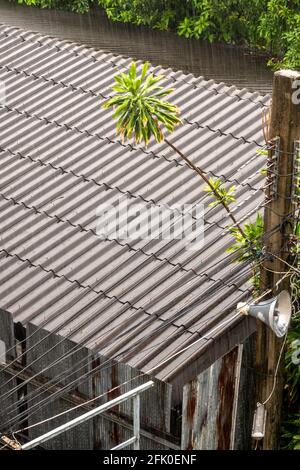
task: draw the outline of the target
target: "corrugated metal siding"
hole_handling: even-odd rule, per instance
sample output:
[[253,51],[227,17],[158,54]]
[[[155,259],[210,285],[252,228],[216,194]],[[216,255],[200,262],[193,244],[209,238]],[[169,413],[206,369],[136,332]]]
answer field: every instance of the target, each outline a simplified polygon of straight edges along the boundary
[[[1,307],[13,313],[15,320],[25,324],[30,321],[47,329],[64,334],[71,340],[98,349],[101,354],[111,356],[116,354],[131,366],[145,371],[163,361],[172,353],[195,340],[232,314],[237,302],[249,297],[248,273],[242,274],[239,266],[230,263],[223,253],[232,241],[224,229],[229,222],[225,212],[219,208],[207,211],[210,200],[202,193],[203,186],[198,177],[163,144],[152,143],[147,149],[120,142],[116,136],[110,111],[100,108],[108,94],[116,71],[129,65],[131,60],[2,25],[0,29],[0,78],[6,85],[7,101],[0,109],[0,211],[1,236],[0,257]],[[182,108],[183,124],[172,136],[172,140],[209,174],[225,177],[229,181],[238,182],[238,203],[234,210],[237,218],[245,218],[254,211],[263,198],[261,169],[265,158],[255,154],[257,147],[263,144],[261,128],[261,111],[267,105],[269,98],[188,75],[158,68],[153,71],[165,73],[164,82],[174,88],[172,100]],[[186,251],[183,241],[135,241],[100,240],[96,235],[96,207],[102,203],[116,204],[120,197],[127,198],[130,205],[137,201],[149,207],[165,204],[205,202],[207,208],[205,232],[205,246],[197,252]],[[163,381],[183,370],[193,354],[199,355],[208,346],[203,342],[158,370],[155,375]],[[234,325],[216,332],[226,334]],[[244,338],[244,330],[236,340]]]

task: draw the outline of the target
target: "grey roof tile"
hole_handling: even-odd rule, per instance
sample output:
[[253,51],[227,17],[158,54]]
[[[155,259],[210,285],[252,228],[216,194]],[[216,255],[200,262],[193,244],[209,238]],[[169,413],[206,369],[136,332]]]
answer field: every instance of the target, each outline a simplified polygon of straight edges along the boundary
[[[232,244],[226,227],[229,223],[227,215],[221,208],[209,209],[210,198],[203,193],[203,182],[164,144],[152,143],[147,149],[131,144],[122,144],[115,133],[110,111],[105,111],[100,107],[110,92],[116,67],[126,69],[130,60],[60,40],[2,25],[0,29],[0,79],[6,83],[7,101],[0,108],[0,279],[1,286],[0,307],[12,312],[16,321],[31,322],[98,350],[103,354],[113,355],[144,371],[164,361],[154,374],[162,380],[172,380],[203,353],[214,346],[210,338],[210,330],[220,324],[220,330],[214,336],[229,344],[229,334],[236,326],[238,342],[250,333],[245,323],[235,319],[225,327],[221,326],[224,318],[232,318],[237,302],[250,297],[249,267],[230,263],[232,256],[223,252]],[[172,98],[182,109],[183,124],[174,133],[171,140],[210,176],[222,177],[228,185],[237,184],[237,204],[232,208],[237,218],[242,220],[254,213],[263,200],[262,186],[264,179],[260,172],[265,162],[264,157],[256,153],[257,147],[263,145],[261,126],[261,111],[269,102],[269,97],[264,97],[198,77],[156,67],[153,72],[165,74],[164,83],[174,89]],[[112,237],[104,239],[97,237],[97,206],[105,203],[115,206],[122,197],[132,208],[137,203],[156,210],[164,205],[205,203],[205,242],[201,250],[188,251],[183,240],[116,240]],[[169,355],[202,336],[208,336],[203,342],[166,363]],[[182,217],[182,208],[178,208],[178,218]]]

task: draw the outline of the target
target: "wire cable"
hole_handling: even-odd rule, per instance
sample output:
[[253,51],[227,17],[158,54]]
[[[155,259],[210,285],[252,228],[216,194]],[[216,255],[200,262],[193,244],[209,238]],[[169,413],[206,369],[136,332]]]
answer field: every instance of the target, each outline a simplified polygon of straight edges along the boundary
[[[125,352],[126,354],[126,351],[122,351],[124,352],[121,352],[121,357],[123,361],[124,355]],[[111,359],[117,359],[115,358],[120,357],[120,355],[119,353],[118,355]],[[49,399],[45,399],[46,403],[45,403],[46,405],[48,401],[49,403]],[[206,337],[201,335],[201,338],[208,338]],[[78,383],[76,379],[74,382],[74,383]],[[86,378],[88,374],[85,374]],[[68,387],[69,389],[69,386],[66,386],[66,388]],[[128,349],[131,350],[131,347]],[[219,326],[215,327],[218,328],[218,327]],[[156,347],[156,345],[153,346]]]
[[[9,367],[11,364],[8,365],[8,366]],[[27,369],[29,367],[28,365]],[[62,341],[64,340],[63,338]],[[218,264],[217,262],[216,264]],[[51,333],[50,332],[50,334],[51,334]],[[23,368],[23,370],[24,370],[24,369]],[[21,389],[21,386],[20,387]]]
[[[144,338],[138,341],[138,343],[132,346],[130,346],[129,351],[132,351],[133,347],[137,347],[138,346],[143,342],[148,342],[149,338],[152,336],[157,336],[158,333],[159,335],[159,330],[163,330],[161,329],[165,327],[165,325],[163,325],[160,327],[155,329],[153,333],[150,335],[148,335],[146,339]],[[124,354],[128,351],[126,350],[121,351],[122,357],[124,357]],[[174,318],[171,318],[168,323],[170,324],[174,322]],[[118,355],[114,357],[119,357],[119,354],[116,354]],[[170,341],[173,339],[171,338],[168,340]]]
[[[83,403],[63,412],[44,420],[22,429],[14,432],[16,434],[34,427],[38,426],[70,412],[97,400],[112,391],[121,387],[137,378],[142,377],[146,375],[150,375],[156,370],[162,367],[166,363],[170,362],[174,358],[193,347],[194,346],[204,339],[208,340],[213,338],[202,337],[176,352],[166,359],[155,366],[148,370],[144,373],[138,375],[132,379],[123,383],[99,396],[89,400]],[[215,331],[221,328],[226,324],[233,321],[233,320],[241,315],[238,313],[233,317],[226,320],[220,325],[218,325],[210,331],[211,336]],[[268,291],[262,294],[257,301],[261,299],[269,293]]]

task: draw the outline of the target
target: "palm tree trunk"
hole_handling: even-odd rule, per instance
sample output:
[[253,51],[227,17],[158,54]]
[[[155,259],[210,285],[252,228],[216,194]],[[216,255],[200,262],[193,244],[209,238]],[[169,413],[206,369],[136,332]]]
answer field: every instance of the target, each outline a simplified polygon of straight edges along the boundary
[[185,155],[173,144],[167,139],[164,139],[167,145],[171,147],[187,164],[191,169],[195,171],[210,188],[217,199],[223,206],[229,215],[229,216],[245,240],[247,238],[245,233],[240,225],[237,221],[235,217],[230,210],[228,206],[225,202],[223,198],[216,189],[215,189],[202,169],[197,166]]

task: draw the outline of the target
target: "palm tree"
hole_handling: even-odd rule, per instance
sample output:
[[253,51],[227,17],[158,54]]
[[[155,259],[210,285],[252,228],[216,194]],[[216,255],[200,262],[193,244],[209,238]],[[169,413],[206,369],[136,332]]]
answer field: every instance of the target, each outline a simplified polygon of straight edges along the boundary
[[116,129],[118,134],[121,135],[122,141],[133,138],[136,144],[143,142],[147,146],[152,137],[159,143],[163,141],[186,162],[189,167],[198,174],[207,185],[204,190],[212,195],[216,200],[213,204],[222,204],[239,232],[243,239],[246,239],[246,235],[243,229],[239,224],[229,208],[229,204],[235,201],[234,192],[235,188],[232,185],[229,189],[225,189],[221,180],[217,179],[208,178],[203,170],[192,162],[187,156],[165,137],[164,130],[172,133],[176,126],[180,125],[181,121],[179,117],[180,112],[177,106],[176,106],[163,99],[173,91],[172,89],[164,89],[159,83],[163,77],[162,75],[154,76],[153,73],[148,73],[149,64],[145,63],[142,68],[141,75],[137,77],[137,68],[134,61],[129,68],[128,74],[124,73],[115,76],[115,86],[113,86],[114,96],[107,100],[104,105],[105,109],[111,107],[116,108],[113,117],[117,120]]

